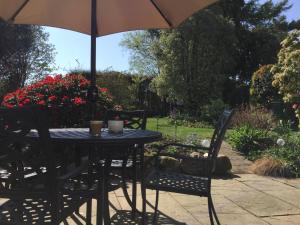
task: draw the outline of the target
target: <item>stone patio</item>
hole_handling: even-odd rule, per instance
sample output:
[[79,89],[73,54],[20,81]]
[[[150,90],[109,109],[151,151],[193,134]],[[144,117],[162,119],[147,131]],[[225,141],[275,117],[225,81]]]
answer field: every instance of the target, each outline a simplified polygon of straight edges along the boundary
[[[213,180],[213,186],[212,190],[214,203],[222,225],[300,225],[300,179],[295,179],[291,180],[275,178],[263,177],[252,174],[237,174],[233,179],[217,179]],[[162,192],[159,206],[160,214],[158,224],[181,225],[204,225],[209,224],[206,198]],[[138,220],[135,221],[131,220],[129,207],[121,191],[122,190],[118,190],[110,194],[110,199],[112,203],[118,210],[111,208],[111,215],[113,224],[139,224]],[[147,205],[147,211],[150,218],[153,212],[151,204],[154,204],[155,194],[152,190],[147,190],[147,198],[150,204]],[[76,216],[68,219],[64,224],[84,224],[83,219]],[[93,221],[95,224],[95,210],[93,213]],[[85,210],[83,206],[80,213],[84,214]],[[140,208],[141,201],[138,201],[138,207]],[[149,224],[153,224],[149,218]],[[96,202],[92,207],[95,209]]]

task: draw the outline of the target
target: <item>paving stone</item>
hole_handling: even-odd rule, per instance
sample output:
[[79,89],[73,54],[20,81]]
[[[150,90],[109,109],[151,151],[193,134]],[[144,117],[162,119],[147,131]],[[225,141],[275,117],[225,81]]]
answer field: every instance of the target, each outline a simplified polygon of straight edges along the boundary
[[[174,199],[184,208],[194,215],[195,214],[203,214],[208,213],[208,209],[207,198],[194,196],[173,196]],[[214,206],[216,210],[217,213],[238,214],[246,214],[247,212],[232,202],[227,199],[223,196],[214,196],[213,198]]]
[[[172,219],[176,221],[181,223],[192,224],[200,224],[197,220],[174,199],[170,194],[166,193],[162,193],[160,196],[159,205],[159,211],[161,212],[160,215],[167,218]],[[118,199],[120,203],[122,209],[128,210],[130,209],[128,204],[126,201],[125,197],[119,197]],[[153,206],[155,201],[155,196],[153,195],[149,195],[151,196],[147,196],[147,199]],[[141,199],[139,198],[137,202],[137,207],[140,211],[141,209]],[[148,204],[147,206],[147,212],[153,213],[153,208],[151,208]]]
[[292,186],[298,189],[300,189],[300,178],[294,179],[277,178],[276,178],[272,178],[272,179],[282,183],[284,183],[288,185]]
[[271,225],[300,225],[300,215],[292,215],[290,216],[281,216],[271,217],[263,218],[263,220],[267,222]]
[[295,190],[297,189],[293,187],[277,181],[275,181],[271,179],[268,179],[264,180],[255,180],[243,181],[243,185],[244,184],[253,188],[257,190],[264,191],[273,191],[290,190]]
[[[295,206],[299,208],[300,210],[300,190],[293,191],[289,190],[282,190],[280,191],[266,191],[266,193],[267,193],[278,198]],[[299,223],[300,225],[300,220]]]
[[292,205],[284,202],[281,200],[273,196],[268,195],[268,194],[257,191],[252,191],[248,192],[236,192],[224,193],[225,196],[236,204],[246,210],[257,216],[270,216],[281,215],[296,214],[300,214],[300,209],[299,209]]
[[235,180],[243,182],[244,181],[252,181],[250,180],[259,181],[265,181],[271,179],[270,177],[255,175],[257,174],[235,174],[239,177],[235,178]]

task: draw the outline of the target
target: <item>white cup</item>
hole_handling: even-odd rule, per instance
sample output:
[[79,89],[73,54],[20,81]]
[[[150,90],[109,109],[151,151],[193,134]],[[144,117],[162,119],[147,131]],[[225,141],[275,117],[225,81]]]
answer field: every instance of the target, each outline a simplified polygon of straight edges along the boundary
[[118,120],[109,120],[108,123],[108,128],[109,132],[118,133],[122,132],[124,127],[124,121]]

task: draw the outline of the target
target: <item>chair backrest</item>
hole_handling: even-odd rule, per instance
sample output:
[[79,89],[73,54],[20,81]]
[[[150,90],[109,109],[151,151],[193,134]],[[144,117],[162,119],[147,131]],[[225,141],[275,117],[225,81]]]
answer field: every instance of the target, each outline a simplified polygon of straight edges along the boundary
[[109,120],[113,120],[117,118],[124,121],[124,127],[132,129],[140,129],[145,130],[147,121],[146,111],[142,110],[130,111],[118,111],[108,110],[106,113],[105,120],[106,125],[108,121]]
[[223,140],[227,129],[234,112],[233,110],[224,110],[217,123],[211,140],[208,157],[209,157],[211,163],[209,172],[210,174],[213,172],[214,164],[220,150],[221,146]]
[[[47,118],[46,112],[36,107],[23,107],[25,108],[7,109],[0,109],[0,194],[0,198],[21,199],[31,196],[40,195],[42,191],[38,188],[42,185],[47,189],[42,192],[48,192],[48,196],[51,190],[55,176],[55,162],[51,147]],[[39,138],[30,138],[26,135],[33,129],[38,130]]]

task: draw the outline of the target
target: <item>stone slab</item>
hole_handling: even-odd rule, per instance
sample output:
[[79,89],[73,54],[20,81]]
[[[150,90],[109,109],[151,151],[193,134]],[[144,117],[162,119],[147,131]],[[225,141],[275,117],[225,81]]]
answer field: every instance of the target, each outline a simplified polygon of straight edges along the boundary
[[234,192],[224,193],[227,198],[245,210],[257,216],[272,216],[285,215],[300,214],[300,209],[277,198],[268,194],[262,192],[256,191],[252,191],[248,192]]
[[300,215],[293,215],[291,216],[283,216],[271,217],[263,218],[263,220],[267,222],[271,225],[300,225]]
[[[281,191],[266,191],[266,193],[271,195],[277,198],[282,200],[283,201],[287,202],[292,205],[300,209],[300,190],[293,191],[289,190],[283,190]],[[300,220],[299,223],[300,225]]]

